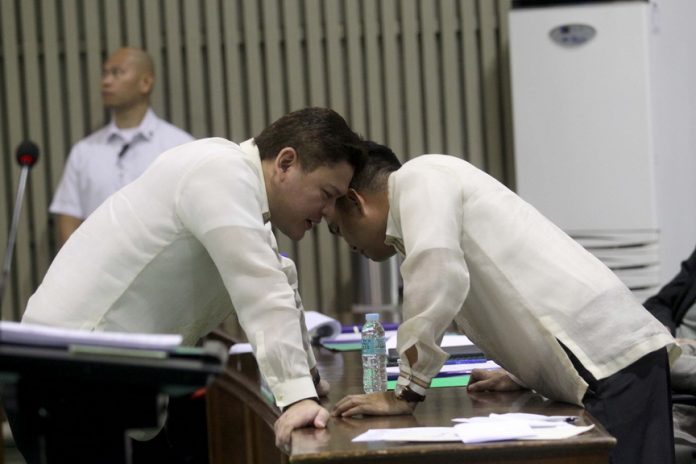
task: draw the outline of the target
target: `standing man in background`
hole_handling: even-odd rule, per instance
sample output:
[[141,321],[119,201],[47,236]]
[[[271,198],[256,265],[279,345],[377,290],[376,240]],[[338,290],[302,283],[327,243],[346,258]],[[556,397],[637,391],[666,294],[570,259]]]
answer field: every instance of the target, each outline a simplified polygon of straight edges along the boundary
[[102,72],[102,96],[105,107],[112,111],[112,119],[109,124],[81,140],[72,147],[62,177],[49,208],[50,213],[57,214],[58,245],[62,246],[79,225],[109,196],[138,177],[161,152],[194,139],[191,135],[157,117],[150,107],[150,98],[155,79],[152,58],[142,49],[127,47],[115,51],[104,64]]

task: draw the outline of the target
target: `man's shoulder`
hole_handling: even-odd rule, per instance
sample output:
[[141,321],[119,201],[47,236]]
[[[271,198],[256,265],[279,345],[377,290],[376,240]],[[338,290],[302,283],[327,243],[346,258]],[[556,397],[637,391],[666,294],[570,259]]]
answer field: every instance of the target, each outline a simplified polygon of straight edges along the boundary
[[392,175],[395,180],[408,180],[447,177],[457,175],[463,170],[469,169],[471,165],[462,159],[450,155],[428,154],[424,154],[413,158],[407,161],[396,171]]
[[169,160],[173,162],[179,162],[201,166],[205,164],[217,163],[219,167],[235,165],[234,171],[241,169],[253,168],[253,163],[249,156],[242,150],[238,144],[223,138],[215,137],[194,140],[190,143],[169,150],[161,155],[165,160]]
[[101,148],[106,147],[108,142],[109,128],[108,125],[100,128],[76,142],[72,147],[72,152],[79,152],[87,148],[91,151]]
[[173,145],[189,142],[196,139],[189,133],[175,125],[163,119],[158,118],[156,129],[156,132],[167,140],[172,142]]

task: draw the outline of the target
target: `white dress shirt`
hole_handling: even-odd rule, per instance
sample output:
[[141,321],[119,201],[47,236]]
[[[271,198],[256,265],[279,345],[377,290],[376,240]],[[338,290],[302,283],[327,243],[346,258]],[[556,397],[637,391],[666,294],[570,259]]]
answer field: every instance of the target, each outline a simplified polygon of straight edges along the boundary
[[137,128],[121,130],[116,125],[114,121],[75,144],[71,150],[61,179],[49,208],[50,213],[67,215],[83,219],[90,214],[113,193],[140,176],[158,155],[167,150],[176,146],[193,140],[191,135],[156,116],[150,108]]
[[192,344],[215,328],[235,309],[241,325],[254,349],[259,365],[280,407],[317,395],[309,371],[315,362],[304,324],[302,306],[297,290],[297,276],[293,262],[280,255],[269,222],[269,208],[258,150],[251,140],[239,145],[220,138],[210,138],[182,145],[163,153],[143,175],[113,195],[83,223],[60,250],[40,286],[29,301],[22,321],[54,326],[92,330],[182,334],[186,344]]
[[[552,399],[580,404],[587,387],[557,341],[561,341],[597,379],[605,378],[653,351],[668,345],[673,359],[679,351],[668,331],[634,299],[631,293],[609,269],[526,202],[490,176],[461,159],[440,155],[424,155],[411,160],[390,176],[388,184],[390,209],[387,228],[387,241],[405,257],[401,269],[404,285],[403,323],[397,333],[402,366],[399,382],[422,394],[448,356],[437,346],[443,333],[453,319],[474,343],[525,385]],[[415,344],[418,360],[411,366],[402,352]]]

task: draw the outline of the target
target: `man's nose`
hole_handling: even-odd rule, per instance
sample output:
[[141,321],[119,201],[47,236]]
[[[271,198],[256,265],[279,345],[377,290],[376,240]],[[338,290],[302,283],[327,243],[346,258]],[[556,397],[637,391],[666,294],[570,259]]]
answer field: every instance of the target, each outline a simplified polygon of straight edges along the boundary
[[335,199],[332,199],[327,202],[324,206],[321,211],[322,216],[328,220],[332,220],[333,217],[335,212],[335,203],[336,203]]

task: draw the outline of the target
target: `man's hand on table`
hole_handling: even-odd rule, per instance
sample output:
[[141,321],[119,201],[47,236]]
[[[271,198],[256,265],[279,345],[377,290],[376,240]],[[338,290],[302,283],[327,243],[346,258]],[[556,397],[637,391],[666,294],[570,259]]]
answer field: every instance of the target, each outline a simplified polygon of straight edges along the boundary
[[473,392],[492,391],[512,391],[525,389],[514,381],[507,371],[502,369],[488,370],[474,369],[471,373],[470,380],[466,390]]
[[349,417],[362,414],[365,415],[390,415],[411,414],[415,408],[416,403],[406,401],[397,399],[393,391],[381,392],[357,395],[349,395],[340,400],[334,407],[332,411],[332,416],[343,417]]
[[329,417],[329,412],[314,400],[310,399],[306,399],[293,404],[287,408],[274,424],[274,428],[276,437],[276,446],[287,451],[291,442],[291,436],[294,429],[311,426],[318,428],[325,428]]

